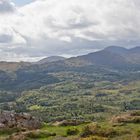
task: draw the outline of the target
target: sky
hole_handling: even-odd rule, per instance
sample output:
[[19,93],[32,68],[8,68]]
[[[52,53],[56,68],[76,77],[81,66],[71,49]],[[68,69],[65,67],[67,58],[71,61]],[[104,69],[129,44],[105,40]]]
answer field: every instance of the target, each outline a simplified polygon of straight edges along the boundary
[[18,6],[23,6],[32,2],[34,1],[32,0],[12,0],[12,2],[13,2]]
[[54,55],[58,55],[68,57],[80,55],[85,54],[99,50],[105,47],[114,45],[121,46],[129,48],[130,47],[140,46],[140,0],[32,0],[0,0],[0,61],[36,61],[42,58]]

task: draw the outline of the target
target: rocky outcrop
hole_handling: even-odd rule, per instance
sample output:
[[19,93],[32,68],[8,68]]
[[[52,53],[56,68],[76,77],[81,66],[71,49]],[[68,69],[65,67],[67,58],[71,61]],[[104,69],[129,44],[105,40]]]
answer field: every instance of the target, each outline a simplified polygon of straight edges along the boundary
[[0,129],[9,128],[23,128],[31,130],[40,128],[41,126],[41,125],[40,121],[30,115],[26,113],[18,113],[6,111],[1,111],[0,114]]
[[32,139],[36,139],[37,140],[37,138],[40,138],[48,140],[46,139],[51,136],[52,138],[52,136],[56,136],[56,134],[55,133],[51,133],[47,131],[43,130],[31,130],[33,131],[29,131],[16,133],[12,135],[5,139],[6,140],[23,140]]
[[131,111],[133,112],[128,112],[121,115],[116,116],[112,117],[111,122],[114,123],[140,123],[140,111]]
[[58,121],[51,124],[51,125],[56,126],[75,126],[85,123],[85,121],[79,120],[62,120],[64,121],[59,121],[58,123]]

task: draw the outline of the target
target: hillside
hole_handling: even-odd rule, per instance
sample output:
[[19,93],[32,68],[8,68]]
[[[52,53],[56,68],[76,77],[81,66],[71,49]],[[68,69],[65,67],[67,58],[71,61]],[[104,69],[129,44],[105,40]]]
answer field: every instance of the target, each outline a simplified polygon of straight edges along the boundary
[[22,129],[21,130],[13,129],[14,128],[0,130],[0,137],[6,138],[9,140],[24,140],[28,139],[35,140],[33,139],[64,140],[71,140],[75,139],[82,140],[91,140],[95,139],[100,140],[117,140],[115,139],[124,140],[133,140],[133,138],[139,140],[140,120],[140,102],[139,98],[140,88],[140,83],[139,81],[128,83],[129,84],[114,82],[103,81],[101,82],[95,82],[94,85],[78,85],[78,83],[64,83],[43,87],[37,90],[33,90],[24,92],[17,98],[9,102],[1,103],[1,109],[12,110],[16,110],[16,112],[27,112],[40,119],[44,124],[39,130],[35,130],[31,131]]
[[96,52],[88,54],[83,56],[80,56],[77,58],[85,61],[88,63],[102,66],[103,66],[115,69],[124,70],[126,70],[128,68],[130,69],[135,68],[140,66],[140,47],[136,47],[131,49],[126,49],[121,47],[115,46],[111,46],[109,47],[108,47],[103,50]]
[[[4,130],[0,130],[0,137],[6,138],[11,140],[20,139],[41,139],[60,140],[58,139],[71,140],[75,139],[82,140],[91,140],[95,139],[100,140],[133,140],[131,137],[138,140],[139,136],[139,129],[140,91],[140,62],[139,55],[140,57],[139,47],[131,49],[127,49],[115,46],[111,46],[103,50],[85,55],[62,60],[49,62],[45,60],[41,63],[35,63],[1,62],[0,79],[0,110],[8,112],[14,111],[18,114],[25,112],[30,114],[42,122],[43,126],[38,130],[30,130],[20,129],[16,126],[23,124],[18,122],[12,125],[16,128],[4,128]],[[2,120],[1,125],[8,121]],[[11,125],[11,120],[6,124]]]
[[[108,80],[110,81],[114,79],[118,80],[119,78],[124,79],[124,77],[129,80],[128,76],[131,72],[133,79],[139,78],[136,76],[140,73],[136,73],[139,71],[140,67],[140,56],[139,47],[138,47],[131,49],[127,49],[120,47],[113,46],[115,47],[110,47],[106,48],[103,50],[85,55],[71,58],[67,59],[65,59],[61,57],[52,57],[41,60],[37,63],[13,62],[1,62],[0,65],[0,74],[1,80],[0,85],[0,89],[5,90],[23,91],[24,90],[38,88],[47,85],[62,82],[68,77],[65,77],[65,73],[72,73],[74,76],[77,72],[81,78],[82,74],[84,73],[86,78],[89,79],[89,75],[94,79],[98,77],[102,78],[99,80]],[[58,77],[59,73],[62,73],[61,77],[63,78]],[[74,77],[77,78],[79,77]]]
[[21,68],[25,67],[30,65],[32,63],[26,62],[11,62],[1,61],[0,64],[0,70],[3,71],[10,72],[14,72]]

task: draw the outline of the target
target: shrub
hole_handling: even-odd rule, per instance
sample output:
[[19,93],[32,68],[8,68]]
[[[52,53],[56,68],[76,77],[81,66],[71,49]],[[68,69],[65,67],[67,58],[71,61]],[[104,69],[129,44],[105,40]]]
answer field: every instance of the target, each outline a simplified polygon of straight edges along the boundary
[[108,140],[108,138],[100,137],[96,136],[91,136],[93,137],[84,138],[79,139],[81,140]]
[[76,126],[81,124],[84,123],[83,121],[79,120],[65,120],[61,122],[60,122],[59,126]]
[[88,125],[85,127],[84,128],[81,134],[81,137],[88,137],[93,135],[101,137],[105,137],[109,138],[110,137],[114,137],[120,134],[120,132],[112,128],[103,128],[97,124],[90,124],[92,125]]
[[75,128],[73,129],[68,129],[66,133],[68,134],[66,135],[77,135],[79,132],[79,130]]
[[2,128],[4,129],[0,129],[0,135],[10,135],[17,132],[20,132],[21,130],[17,128]]
[[100,128],[100,126],[96,124],[90,124],[92,125],[88,125],[83,128],[81,135],[81,137],[87,137],[94,134],[95,132],[96,134],[96,130],[97,132]]
[[139,129],[136,133],[137,137],[140,138],[140,131]]
[[140,116],[140,111],[134,111],[129,114],[132,116]]
[[139,112],[133,112],[131,113],[123,114],[119,116],[114,116],[111,121],[113,122],[111,123],[140,123],[140,116],[138,116],[139,114]]
[[52,136],[56,136],[56,134],[54,133],[50,133],[46,131],[33,131],[28,133],[27,132],[26,137],[31,138],[46,138]]

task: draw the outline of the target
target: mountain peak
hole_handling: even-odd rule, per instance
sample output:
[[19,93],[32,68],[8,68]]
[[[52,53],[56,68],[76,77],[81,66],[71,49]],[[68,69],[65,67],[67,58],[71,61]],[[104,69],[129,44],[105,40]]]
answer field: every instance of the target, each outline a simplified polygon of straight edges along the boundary
[[125,53],[129,50],[123,47],[117,46],[110,46],[106,48],[103,50],[109,51],[115,53],[119,53],[120,54]]
[[46,58],[45,58],[37,62],[39,64],[47,63],[59,61],[61,61],[67,59],[61,56],[51,56]]
[[136,47],[129,49],[129,52],[134,53],[140,53],[140,46],[136,46]]

